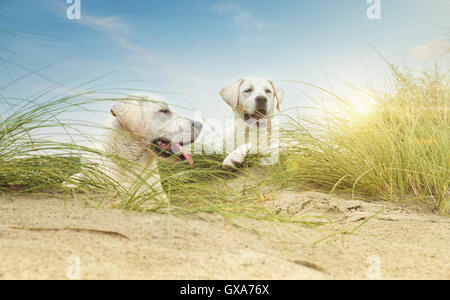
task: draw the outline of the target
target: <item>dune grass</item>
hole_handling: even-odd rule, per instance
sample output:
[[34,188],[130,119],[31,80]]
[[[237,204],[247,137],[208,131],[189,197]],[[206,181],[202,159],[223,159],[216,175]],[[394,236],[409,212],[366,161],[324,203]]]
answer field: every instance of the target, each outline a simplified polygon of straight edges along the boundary
[[289,146],[283,151],[285,158],[275,177],[283,186],[295,187],[303,189],[317,189],[328,192],[351,192],[353,196],[360,195],[366,198],[372,197],[389,201],[408,200],[417,200],[424,201],[443,214],[449,213],[450,203],[450,102],[448,73],[440,71],[436,65],[434,70],[414,76],[407,72],[401,72],[397,67],[390,65],[394,78],[393,90],[388,93],[375,92],[372,97],[374,102],[370,112],[366,114],[359,114],[352,105],[330,91],[323,91],[332,96],[341,109],[337,111],[326,111],[326,120],[292,118],[283,134],[285,141]]
[[[174,159],[159,160],[159,165],[163,186],[170,201],[159,201],[156,193],[150,186],[145,193],[136,193],[135,189],[124,190],[119,183],[101,172],[99,168],[86,158],[93,154],[103,156],[120,161],[127,169],[137,177],[136,188],[146,184],[146,178],[157,170],[147,170],[146,174],[134,174],[133,163],[106,153],[101,153],[98,149],[80,145],[80,141],[95,142],[95,137],[90,136],[79,127],[80,121],[65,119],[64,113],[86,110],[96,102],[108,101],[110,105],[124,98],[111,99],[97,98],[92,92],[47,101],[23,101],[3,98],[4,107],[9,107],[0,117],[0,193],[31,193],[36,192],[55,195],[89,198],[95,206],[113,205],[113,207],[129,210],[141,210],[144,203],[154,212],[176,214],[211,213],[221,215],[230,220],[241,217],[285,223],[313,225],[320,224],[316,221],[309,221],[306,217],[290,218],[282,216],[266,208],[264,204],[265,199],[258,185],[260,178],[250,174],[247,167],[238,172],[223,171],[221,164],[225,155],[194,155],[195,164],[192,168],[185,162],[178,162]],[[248,178],[253,176],[255,184],[244,189],[236,188],[228,183],[241,176]],[[91,126],[99,130],[106,130],[101,124],[82,124],[84,129]],[[72,176],[80,172],[87,174],[83,179],[77,179]],[[60,141],[58,134],[68,136],[70,141]],[[67,187],[64,182],[72,184]]]
[[[251,169],[258,164],[250,159],[239,172],[225,171],[220,167],[225,155],[194,155],[195,165],[191,167],[185,163],[172,160],[161,160],[159,164],[164,189],[169,198],[169,202],[158,201],[155,192],[139,194],[122,189],[117,183],[100,172],[96,166],[82,159],[86,154],[109,155],[79,144],[80,136],[84,139],[94,139],[77,127],[77,121],[64,119],[63,113],[80,111],[98,101],[119,101],[123,98],[111,99],[94,96],[92,91],[64,97],[55,100],[39,102],[2,98],[4,106],[10,108],[0,117],[0,192],[55,192],[75,195],[81,192],[87,197],[115,200],[115,207],[126,209],[138,209],[142,203],[151,203],[154,212],[179,214],[189,214],[201,212],[219,214],[228,218],[242,217],[286,223],[319,224],[308,221],[308,217],[285,217],[265,207],[267,199],[263,189],[268,183],[272,189],[289,187],[304,190],[319,190],[327,192],[351,192],[355,195],[393,200],[417,199],[430,204],[444,214],[449,210],[450,159],[449,100],[448,74],[436,71],[417,77],[401,73],[394,66],[395,88],[391,94],[378,93],[374,95],[375,106],[369,115],[359,116],[351,106],[339,97],[335,99],[347,113],[327,112],[325,121],[291,116],[289,122],[283,125],[281,144],[287,146],[281,149],[280,163],[271,167],[257,167],[265,170],[256,174]],[[51,129],[58,129],[70,137],[71,142],[56,142]],[[89,174],[88,179],[78,181],[70,177],[81,170]],[[252,178],[250,186],[238,187],[234,183],[245,177]],[[76,189],[70,189],[63,185],[66,180],[76,185]],[[154,170],[150,170],[146,176],[150,176]]]
[[[57,128],[63,128],[65,124],[57,118],[60,113],[72,107],[73,103],[69,98],[60,99],[43,104],[21,99],[13,102],[2,97],[4,112],[1,116],[0,123],[0,191],[18,190],[29,191],[57,188],[67,175],[77,171],[80,167],[79,159],[66,155],[74,150],[78,146],[67,147],[60,143],[52,141],[46,131]],[[44,155],[49,152],[53,152],[51,156]]]

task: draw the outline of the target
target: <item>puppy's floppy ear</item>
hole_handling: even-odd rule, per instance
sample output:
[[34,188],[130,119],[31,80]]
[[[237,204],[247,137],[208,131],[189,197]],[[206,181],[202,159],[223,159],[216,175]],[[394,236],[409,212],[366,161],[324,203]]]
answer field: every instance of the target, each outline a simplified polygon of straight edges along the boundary
[[272,86],[272,87],[274,91],[274,97],[276,101],[276,106],[278,111],[280,111],[280,104],[282,103],[284,96],[284,91],[280,88],[277,87],[273,82],[274,81],[269,81]]
[[143,135],[141,128],[143,124],[141,124],[143,110],[140,104],[136,101],[125,101],[117,104],[112,107],[111,112],[112,115],[117,118],[123,128],[133,134],[139,136]]
[[229,85],[221,90],[220,94],[222,98],[227,104],[231,106],[234,111],[238,106],[239,105],[240,89],[240,88],[244,80],[243,79],[239,79],[238,81],[234,83]]

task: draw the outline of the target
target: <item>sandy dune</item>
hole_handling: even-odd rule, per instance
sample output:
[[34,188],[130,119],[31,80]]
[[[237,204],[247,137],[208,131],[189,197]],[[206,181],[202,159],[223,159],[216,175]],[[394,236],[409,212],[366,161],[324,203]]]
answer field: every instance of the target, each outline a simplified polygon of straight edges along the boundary
[[[194,216],[172,216],[89,207],[83,200],[54,198],[35,195],[31,196],[14,196],[6,194],[0,197],[0,279],[66,279],[68,271],[73,274],[73,261],[68,261],[68,257],[75,254],[80,260],[81,279],[331,279],[363,279],[367,278],[398,279],[450,279],[450,221],[448,217],[439,216],[418,205],[406,207],[380,202],[375,203],[347,200],[313,192],[301,193],[286,191],[277,194],[267,205],[274,207],[280,214],[318,216],[325,217],[332,221],[330,225],[315,229],[283,225],[251,220],[235,220],[239,226],[232,225],[221,217],[203,214]],[[351,234],[337,234],[317,244],[313,244],[338,230],[352,230],[363,221],[368,221]]]

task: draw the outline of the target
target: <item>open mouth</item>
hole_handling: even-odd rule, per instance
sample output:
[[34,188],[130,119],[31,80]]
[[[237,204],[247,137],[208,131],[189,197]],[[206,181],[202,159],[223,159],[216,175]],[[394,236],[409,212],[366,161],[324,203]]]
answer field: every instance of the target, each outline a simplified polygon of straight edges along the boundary
[[186,160],[192,167],[193,163],[192,157],[184,148],[185,143],[180,143],[176,144],[167,139],[163,138],[157,138],[152,143],[152,148],[160,157],[167,158],[172,157],[176,157],[181,160]]
[[266,117],[267,117],[267,115],[263,113],[257,111],[257,112],[253,113],[255,114],[244,113],[244,117],[245,121],[252,120],[256,120],[258,121]]

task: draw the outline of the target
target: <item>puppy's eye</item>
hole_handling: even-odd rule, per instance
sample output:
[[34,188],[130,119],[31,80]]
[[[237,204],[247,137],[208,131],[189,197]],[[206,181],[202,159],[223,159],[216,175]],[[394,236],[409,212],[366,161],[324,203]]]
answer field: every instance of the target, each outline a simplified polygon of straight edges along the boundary
[[170,114],[170,110],[168,109],[162,109],[158,112],[165,114]]
[[270,94],[272,91],[270,89],[266,89],[265,92],[265,93]]
[[251,88],[248,89],[243,92],[248,93],[250,93],[254,90]]

